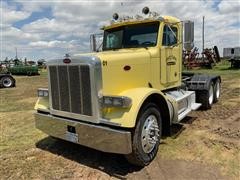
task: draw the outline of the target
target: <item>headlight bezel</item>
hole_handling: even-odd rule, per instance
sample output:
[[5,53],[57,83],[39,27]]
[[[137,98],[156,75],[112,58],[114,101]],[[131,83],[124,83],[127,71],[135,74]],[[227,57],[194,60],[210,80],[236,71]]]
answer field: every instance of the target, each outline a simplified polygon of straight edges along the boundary
[[132,103],[132,102],[131,98],[124,96],[103,96],[101,99],[102,106],[105,108],[108,107],[106,108],[114,107],[123,108],[127,108],[131,107]]

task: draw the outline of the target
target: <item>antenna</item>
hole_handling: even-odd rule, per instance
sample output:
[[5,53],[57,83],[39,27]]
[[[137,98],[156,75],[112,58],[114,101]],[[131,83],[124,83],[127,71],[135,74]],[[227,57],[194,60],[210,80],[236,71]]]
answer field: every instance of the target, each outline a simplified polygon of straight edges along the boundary
[[[204,25],[205,21],[204,23],[205,19],[205,16],[203,16],[203,20],[202,29],[202,53],[204,50]],[[204,54],[202,54],[202,61],[204,58]]]

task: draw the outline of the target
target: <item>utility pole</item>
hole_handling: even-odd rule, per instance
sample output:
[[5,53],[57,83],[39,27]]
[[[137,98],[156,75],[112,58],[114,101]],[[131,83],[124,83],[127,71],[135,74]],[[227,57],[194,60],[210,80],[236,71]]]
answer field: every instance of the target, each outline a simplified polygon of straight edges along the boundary
[[16,54],[15,59],[18,59],[17,50],[16,46],[15,48]]
[[[205,17],[206,16],[203,16],[203,20],[202,29],[202,51],[203,53],[204,49],[204,25],[205,21],[204,23]],[[202,53],[202,59],[203,61],[204,59],[204,54]]]

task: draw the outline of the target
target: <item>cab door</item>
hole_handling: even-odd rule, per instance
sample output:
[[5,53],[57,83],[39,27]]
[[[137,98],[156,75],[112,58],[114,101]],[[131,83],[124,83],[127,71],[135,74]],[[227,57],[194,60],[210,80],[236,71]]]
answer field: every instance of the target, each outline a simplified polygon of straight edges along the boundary
[[182,52],[182,47],[179,42],[180,38],[179,27],[180,26],[174,25],[163,24],[162,31],[162,45],[160,49],[160,83],[165,87],[174,87],[180,85],[181,81],[181,59],[180,59],[182,55],[181,50]]

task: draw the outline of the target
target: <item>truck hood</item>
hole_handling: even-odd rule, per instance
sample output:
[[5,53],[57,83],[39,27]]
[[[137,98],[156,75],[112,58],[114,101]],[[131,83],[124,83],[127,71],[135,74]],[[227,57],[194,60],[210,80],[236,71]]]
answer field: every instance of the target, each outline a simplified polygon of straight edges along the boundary
[[76,55],[81,59],[81,56],[94,56],[99,58],[101,62],[102,80],[102,90],[103,94],[110,95],[114,95],[119,94],[124,91],[127,90],[138,87],[148,87],[151,77],[151,59],[158,56],[159,54],[158,48],[133,48],[129,49],[124,49],[112,50],[95,53],[80,54]]
[[150,63],[151,53],[147,49],[143,48],[139,49],[128,49],[114,50],[96,53],[90,54],[97,57],[101,60],[102,68],[102,86],[103,94],[108,95],[120,94],[122,92],[129,89],[137,87],[144,87],[148,86],[150,75]]
[[133,64],[144,63],[141,61],[132,61],[129,59],[136,59],[140,57],[149,58],[150,58],[151,54],[147,49],[143,48],[136,48],[138,49],[133,48],[131,49],[121,49],[98,52],[88,53],[77,54],[73,56],[95,56],[99,58],[102,62],[107,62],[108,65],[113,64],[117,65],[118,64],[122,64],[124,60],[124,62],[129,61],[129,63]]

